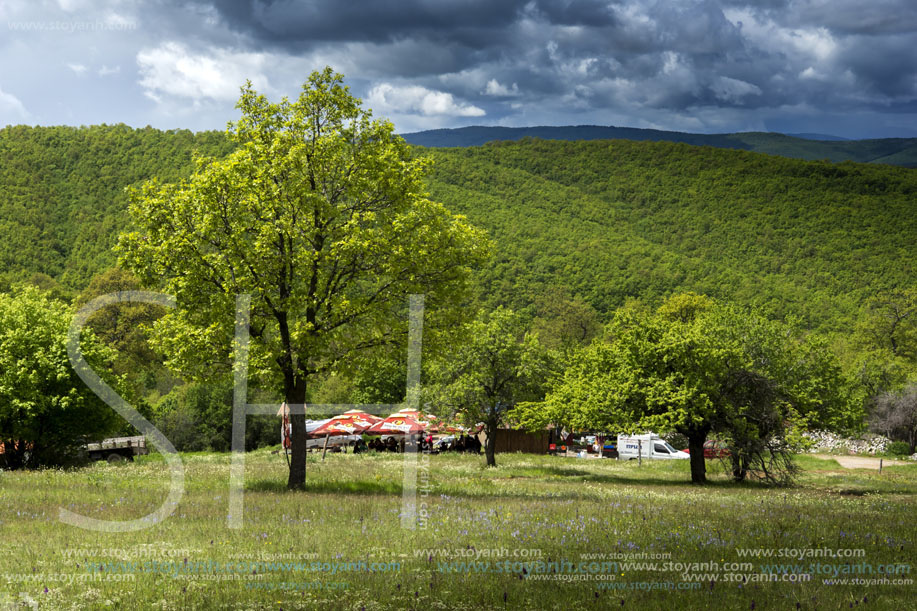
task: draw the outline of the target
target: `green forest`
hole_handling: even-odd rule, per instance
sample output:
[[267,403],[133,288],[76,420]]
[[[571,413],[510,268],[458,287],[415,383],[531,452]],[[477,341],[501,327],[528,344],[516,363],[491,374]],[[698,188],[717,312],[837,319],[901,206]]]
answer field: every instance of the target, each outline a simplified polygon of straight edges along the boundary
[[609,126],[580,125],[573,126],[507,127],[477,126],[447,129],[438,129],[402,134],[409,143],[429,147],[457,147],[480,146],[493,141],[512,141],[527,138],[574,141],[618,139],[636,141],[661,141],[739,150],[744,150],[807,160],[851,161],[917,167],[917,138],[894,138],[851,140],[815,134],[799,134],[795,135],[767,132],[748,132],[713,134],[704,134]]
[[[552,366],[561,372],[571,344],[585,346],[623,311],[657,307],[676,295],[703,295],[721,303],[750,308],[771,320],[786,320],[803,335],[811,334],[827,344],[864,400],[902,385],[917,369],[915,258],[917,251],[917,172],[891,165],[799,160],[747,151],[669,142],[618,140],[559,141],[525,138],[465,148],[411,148],[410,154],[431,161],[424,183],[431,199],[488,233],[494,254],[473,277],[469,306],[482,312],[511,311],[549,347],[562,350]],[[126,191],[154,178],[161,184],[192,176],[195,155],[222,159],[238,148],[224,133],[100,125],[89,127],[8,127],[0,133],[0,291],[22,307],[34,307],[34,298],[21,292],[23,281],[74,307],[108,291],[142,288],[135,277],[118,269],[114,248],[120,234],[133,230]],[[177,378],[149,348],[136,326],[156,319],[157,313],[136,305],[120,320],[97,319],[93,332],[118,354],[112,366],[140,407],[171,435],[190,439],[184,449],[227,449],[229,429],[212,423],[228,419],[227,385]],[[384,351],[371,357],[374,372],[328,371],[308,391],[309,401],[398,401],[404,387],[391,372],[403,371],[400,359]],[[253,424],[251,434],[273,439],[273,426]],[[530,396],[543,397],[550,383]]]
[[796,314],[813,330],[847,333],[857,324],[864,304],[875,294],[914,284],[915,261],[917,173],[906,169],[850,163],[804,162],[773,156],[680,144],[620,141],[567,142],[529,140],[516,143],[502,142],[475,148],[428,150],[434,162],[429,182],[433,197],[487,229],[497,242],[498,254],[482,276],[483,299],[490,305],[504,304],[522,309],[550,284],[564,284],[605,316],[631,298],[654,299],[680,291],[692,291],[741,303],[761,305],[776,315]]
[[37,275],[51,277],[69,295],[86,287],[93,275],[116,264],[112,248],[119,231],[123,231],[127,218],[127,199],[124,188],[156,176],[165,182],[189,175],[193,150],[205,155],[223,156],[231,148],[224,135],[217,132],[193,133],[187,130],[133,129],[122,124],[113,126],[71,127],[43,127],[13,126],[0,131],[0,288],[8,288],[10,283]]
[[[548,286],[564,285],[605,316],[631,298],[653,299],[684,290],[765,306],[777,315],[796,313],[814,329],[844,333],[856,324],[866,301],[880,292],[907,287],[915,278],[917,173],[907,169],[851,163],[805,162],[775,156],[663,142],[601,141],[566,142],[529,139],[461,149],[416,149],[416,153],[434,160],[427,179],[431,197],[489,231],[499,251],[481,277],[481,297],[486,304],[527,308]],[[155,130],[103,125],[85,128],[16,126],[0,130],[0,289],[24,278],[57,285],[62,294],[73,298],[93,277],[116,263],[112,249],[118,233],[128,226],[126,187],[153,177],[166,182],[191,174],[193,153],[219,157],[233,148],[222,133]]]

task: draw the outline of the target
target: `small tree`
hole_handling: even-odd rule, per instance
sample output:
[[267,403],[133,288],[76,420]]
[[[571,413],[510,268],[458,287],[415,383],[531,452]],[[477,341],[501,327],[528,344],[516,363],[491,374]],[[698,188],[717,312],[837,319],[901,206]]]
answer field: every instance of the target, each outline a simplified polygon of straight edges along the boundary
[[546,348],[567,354],[582,346],[588,345],[601,330],[598,314],[592,306],[578,296],[572,296],[566,287],[555,286],[546,290],[535,299],[535,307],[536,315],[532,323],[532,329]]
[[[72,315],[70,307],[33,287],[16,287],[11,294],[0,294],[0,440],[5,450],[0,459],[6,468],[17,468],[67,464],[75,459],[82,444],[89,440],[102,438],[119,425],[118,416],[79,379],[68,359],[66,343]],[[110,369],[114,354],[97,341],[90,330],[82,334],[81,348],[86,359],[99,371]],[[109,376],[106,382],[123,392],[121,382]]]
[[790,482],[798,470],[792,459],[792,448],[786,441],[786,418],[790,415],[778,386],[772,379],[753,371],[741,370],[732,373],[724,389],[724,396],[732,409],[724,413],[721,421],[716,423],[714,430],[727,438],[730,452],[728,459],[734,481],[743,481],[750,474],[774,484],[785,484]]
[[490,314],[479,318],[467,327],[464,339],[430,367],[431,383],[425,390],[428,401],[435,411],[457,413],[468,425],[484,422],[486,435],[485,452],[487,466],[495,466],[495,443],[499,426],[519,402],[539,398],[547,369],[544,353],[534,336],[526,333],[522,318],[511,311],[501,307]]
[[885,392],[877,398],[873,409],[869,416],[870,427],[894,440],[905,441],[909,446],[909,453],[913,454],[917,448],[917,382],[912,382],[899,392]]
[[528,406],[528,412],[538,411],[588,430],[674,430],[688,439],[692,483],[703,483],[707,477],[702,445],[713,431],[731,437],[736,460],[732,474],[740,480],[748,473],[777,470],[777,480],[783,478],[786,453],[768,458],[764,454],[781,447],[786,420],[804,418],[833,429],[843,426],[855,418],[845,394],[837,391],[842,384],[839,367],[821,342],[801,341],[790,329],[752,313],[716,304],[704,297],[690,294],[672,297],[654,313],[634,309],[620,310],[606,330],[606,336],[581,352],[546,398],[544,406]]
[[[471,267],[485,260],[490,246],[485,234],[428,199],[423,186],[424,160],[413,158],[410,149],[388,121],[375,121],[343,84],[343,77],[329,69],[311,74],[296,102],[270,103],[247,84],[237,105],[243,115],[227,132],[238,148],[225,159],[199,159],[192,179],[176,184],[149,183],[131,194],[130,212],[139,230],[120,236],[121,262],[135,272],[147,286],[161,287],[176,296],[177,305],[154,325],[154,339],[172,369],[202,381],[228,365],[233,336],[236,294],[251,294],[250,372],[267,387],[280,387],[287,404],[304,404],[311,377],[331,370],[365,350],[407,334],[406,304],[409,293],[424,293],[428,309],[446,308],[461,296]],[[292,418],[292,452],[288,487],[301,488],[305,484],[306,446],[305,414],[295,414]]]
[[888,350],[893,356],[904,358],[913,364],[917,362],[917,287],[883,293],[871,299],[867,304],[870,314],[867,320],[861,325],[860,334],[872,347]]

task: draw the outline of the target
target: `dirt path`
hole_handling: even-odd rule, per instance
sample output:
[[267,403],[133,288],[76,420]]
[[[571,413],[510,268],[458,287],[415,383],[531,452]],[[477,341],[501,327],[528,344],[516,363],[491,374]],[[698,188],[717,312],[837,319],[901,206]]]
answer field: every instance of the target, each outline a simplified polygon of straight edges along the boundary
[[[880,463],[880,458],[865,457],[859,456],[846,456],[817,454],[813,454],[814,457],[824,459],[834,459],[843,467],[849,469],[873,469],[878,470]],[[891,466],[913,464],[911,461],[899,461],[883,459],[883,468]]]

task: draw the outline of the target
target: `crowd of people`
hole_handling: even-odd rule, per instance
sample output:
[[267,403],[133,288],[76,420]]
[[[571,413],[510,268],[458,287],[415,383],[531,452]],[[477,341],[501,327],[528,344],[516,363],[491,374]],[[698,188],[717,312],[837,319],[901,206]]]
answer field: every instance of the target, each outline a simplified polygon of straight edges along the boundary
[[[419,451],[429,453],[438,453],[442,451],[449,451],[475,453],[481,453],[482,445],[477,436],[463,434],[458,437],[447,438],[438,442],[434,442],[433,435],[429,434],[421,438]],[[405,452],[405,437],[397,439],[391,435],[384,440],[378,437],[373,438],[368,441],[360,440],[354,445],[353,452],[358,453],[371,451],[382,452]]]
[[443,444],[440,449],[447,451],[474,453],[481,453],[482,445],[477,436],[471,435],[467,435],[462,434],[460,437],[454,438],[450,441]]

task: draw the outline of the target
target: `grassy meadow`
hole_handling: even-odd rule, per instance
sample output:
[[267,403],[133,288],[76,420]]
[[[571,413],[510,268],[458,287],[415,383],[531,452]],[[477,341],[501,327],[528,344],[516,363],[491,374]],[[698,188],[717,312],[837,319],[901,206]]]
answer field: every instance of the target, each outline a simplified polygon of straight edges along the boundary
[[[730,482],[716,462],[708,461],[712,482],[703,488],[690,485],[687,461],[643,463],[526,455],[498,455],[498,468],[483,469],[483,457],[447,455],[421,456],[418,460],[419,518],[413,530],[401,528],[403,465],[402,455],[309,455],[306,492],[286,492],[284,456],[263,450],[247,454],[243,529],[227,528],[230,454],[184,454],[185,492],[171,517],[144,530],[125,533],[92,532],[58,521],[59,506],[97,519],[134,519],[154,511],[167,496],[170,472],[159,455],[120,465],[98,463],[76,471],[0,472],[0,608],[81,609],[631,609],[912,609],[915,592],[909,567],[916,555],[917,465],[894,466],[878,471],[841,469],[835,461],[799,457],[804,471],[797,485],[783,490]],[[858,550],[855,557],[799,557],[825,550]],[[857,585],[829,583],[837,578],[873,580]]]

